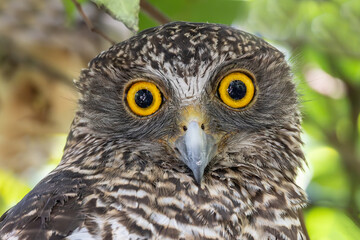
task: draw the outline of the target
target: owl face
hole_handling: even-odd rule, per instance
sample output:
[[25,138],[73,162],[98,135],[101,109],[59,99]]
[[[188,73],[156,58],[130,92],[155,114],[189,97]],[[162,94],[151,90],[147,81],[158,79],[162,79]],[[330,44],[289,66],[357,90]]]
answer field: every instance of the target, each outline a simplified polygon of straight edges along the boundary
[[[161,159],[161,162],[167,162],[167,170],[185,171],[194,176],[198,184],[206,174],[210,174],[214,169],[229,168],[242,164],[265,168],[276,168],[289,174],[294,174],[294,169],[299,165],[299,161],[290,161],[290,157],[301,158],[299,127],[300,118],[297,109],[297,97],[289,69],[282,53],[264,41],[250,34],[225,26],[213,24],[176,22],[144,31],[124,42],[117,44],[90,62],[89,69],[83,70],[80,80],[76,83],[81,93],[80,105],[82,117],[89,127],[88,131],[99,136],[114,139],[120,139],[124,145],[132,144],[152,159]],[[282,129],[292,129],[293,135],[282,136]],[[264,156],[270,156],[264,162]],[[163,155],[170,156],[164,159]]]

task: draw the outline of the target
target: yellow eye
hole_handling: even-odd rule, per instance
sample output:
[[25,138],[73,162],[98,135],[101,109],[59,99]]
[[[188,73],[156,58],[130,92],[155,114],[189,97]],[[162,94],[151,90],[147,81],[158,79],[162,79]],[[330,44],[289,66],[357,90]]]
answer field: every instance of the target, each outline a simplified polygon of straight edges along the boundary
[[126,99],[129,107],[136,115],[143,116],[147,116],[152,114],[156,112],[159,108],[162,102],[162,97],[160,91],[155,84],[149,82],[142,81],[132,84],[127,93]]
[[241,72],[232,72],[224,77],[221,81],[218,90],[219,95],[221,99],[224,103],[230,107],[235,108],[242,108],[248,105],[254,97],[255,89],[253,81],[245,74]]

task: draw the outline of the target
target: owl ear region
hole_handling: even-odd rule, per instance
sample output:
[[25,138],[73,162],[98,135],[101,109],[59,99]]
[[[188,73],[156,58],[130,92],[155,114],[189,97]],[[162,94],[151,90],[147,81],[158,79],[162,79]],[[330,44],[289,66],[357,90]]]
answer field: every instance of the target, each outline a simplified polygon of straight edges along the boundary
[[131,111],[135,114],[139,116],[148,116],[155,113],[160,107],[162,102],[162,96],[160,91],[154,83],[144,81],[140,81],[131,85],[129,89],[126,94],[126,100],[129,107]]
[[255,88],[254,84],[252,80],[249,76],[244,73],[240,72],[231,72],[224,77],[220,82],[218,89],[218,93],[222,101],[229,107],[237,109],[246,107],[250,103],[254,97],[255,92]]

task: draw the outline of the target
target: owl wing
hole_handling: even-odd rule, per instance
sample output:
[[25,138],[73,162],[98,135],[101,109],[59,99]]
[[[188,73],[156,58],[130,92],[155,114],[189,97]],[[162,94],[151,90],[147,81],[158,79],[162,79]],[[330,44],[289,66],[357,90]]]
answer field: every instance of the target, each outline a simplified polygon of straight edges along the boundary
[[304,222],[301,211],[285,210],[282,209],[278,211],[274,211],[265,209],[257,215],[252,216],[246,220],[248,220],[250,224],[246,224],[243,226],[241,239],[281,239],[304,240],[309,240],[309,238]]
[[15,238],[24,239],[60,239],[69,235],[75,229],[81,225],[84,220],[84,215],[81,211],[81,200],[83,193],[83,186],[81,178],[67,171],[61,172],[54,172],[44,179],[16,205],[5,213],[0,219],[0,235],[5,239]]

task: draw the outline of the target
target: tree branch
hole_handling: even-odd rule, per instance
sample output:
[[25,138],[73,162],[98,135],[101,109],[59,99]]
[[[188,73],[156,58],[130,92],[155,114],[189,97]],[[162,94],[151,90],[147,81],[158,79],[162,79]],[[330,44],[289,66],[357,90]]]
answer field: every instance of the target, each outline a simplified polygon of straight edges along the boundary
[[146,0],[140,0],[140,6],[143,11],[148,15],[159,23],[161,24],[165,24],[171,22],[171,20],[164,14],[152,5]]
[[86,15],[83,10],[81,6],[77,1],[78,0],[72,0],[72,1],[80,14],[84,20],[86,24],[90,31],[98,34],[102,37],[108,41],[113,45],[117,42],[114,41],[103,32],[95,27],[94,26],[91,21]]

